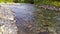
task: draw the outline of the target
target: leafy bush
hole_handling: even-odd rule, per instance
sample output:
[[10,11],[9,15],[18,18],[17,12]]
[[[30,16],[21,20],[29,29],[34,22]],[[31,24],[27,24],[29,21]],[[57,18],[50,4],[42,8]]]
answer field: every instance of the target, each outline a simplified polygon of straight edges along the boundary
[[34,3],[38,5],[39,4],[49,4],[57,6],[60,6],[60,0],[35,0]]
[[14,1],[12,0],[0,0],[0,3],[12,3]]

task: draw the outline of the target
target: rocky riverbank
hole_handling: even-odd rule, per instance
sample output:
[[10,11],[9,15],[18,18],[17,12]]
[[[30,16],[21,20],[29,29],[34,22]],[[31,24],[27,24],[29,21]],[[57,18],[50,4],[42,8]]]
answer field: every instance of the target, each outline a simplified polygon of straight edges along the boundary
[[0,5],[0,34],[18,34],[17,30],[18,32],[18,29],[16,24],[15,15],[9,7],[4,6]]
[[[41,29],[45,28],[43,29],[47,29],[47,31],[53,32],[50,34],[60,34],[59,31],[60,33],[60,28],[59,30],[60,26],[59,28],[60,24],[59,26],[60,22],[60,11],[59,7],[57,7],[50,5],[38,5],[37,8],[38,8],[34,14],[36,19],[35,18],[36,22],[37,25],[38,23],[41,27],[41,23],[43,28]],[[39,24],[39,23],[40,23],[40,24]]]
[[39,8],[43,8],[49,10],[47,9],[51,10],[60,11],[60,7],[59,7],[52,5],[48,5],[42,4],[44,5],[35,5],[39,7]]
[[[10,4],[12,5],[7,4],[3,4],[2,6],[7,8],[8,6],[14,13],[15,17],[16,16],[15,20],[16,18],[16,23],[18,27],[19,31],[18,30],[18,34],[60,34],[60,26],[59,28],[60,24],[60,11],[59,7],[52,6],[46,5],[42,5],[38,6],[38,7],[32,4],[23,4],[25,3],[19,4],[20,3],[16,4]],[[10,14],[7,16],[4,17],[8,17],[14,16],[11,14],[11,12],[8,13],[4,15]],[[9,9],[7,9],[9,10],[5,9],[7,12],[10,11]],[[3,8],[2,11],[4,10]],[[6,13],[5,11],[4,13]],[[9,16],[10,15],[12,16]],[[7,19],[8,18],[6,18],[6,19]],[[13,20],[13,19],[12,18],[12,20]]]

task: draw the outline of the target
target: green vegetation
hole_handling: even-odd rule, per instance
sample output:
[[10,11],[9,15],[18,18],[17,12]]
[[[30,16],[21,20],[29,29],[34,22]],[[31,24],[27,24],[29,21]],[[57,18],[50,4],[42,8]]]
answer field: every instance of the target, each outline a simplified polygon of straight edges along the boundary
[[36,4],[48,4],[58,6],[60,6],[60,0],[36,0],[35,3]]
[[13,0],[0,0],[0,3],[13,3]]
[[13,3],[11,2],[20,3],[32,3],[33,5],[33,3],[38,5],[39,4],[51,4],[56,6],[60,6],[60,0],[0,0],[0,3]]

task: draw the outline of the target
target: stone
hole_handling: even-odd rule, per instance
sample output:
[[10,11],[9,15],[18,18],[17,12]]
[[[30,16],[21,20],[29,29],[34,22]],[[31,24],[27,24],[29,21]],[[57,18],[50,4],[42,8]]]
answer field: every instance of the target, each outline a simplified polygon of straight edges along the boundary
[[15,15],[10,8],[4,5],[2,6],[1,4],[0,11],[0,34],[18,34],[18,27],[16,25]]
[[[0,18],[12,20],[14,20],[15,16],[12,10],[6,6],[4,5],[0,7]],[[5,7],[4,8],[4,6],[5,6]]]

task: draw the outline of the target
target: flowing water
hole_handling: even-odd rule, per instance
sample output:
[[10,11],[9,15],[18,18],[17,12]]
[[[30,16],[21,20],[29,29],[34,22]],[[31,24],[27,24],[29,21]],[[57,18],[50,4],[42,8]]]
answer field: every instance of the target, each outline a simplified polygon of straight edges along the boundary
[[[51,7],[48,7],[47,6],[45,7],[45,5],[41,7],[41,6],[39,6],[40,8],[36,7],[35,5],[32,4],[24,4],[24,3],[20,3],[20,4],[18,3],[18,4],[12,4],[12,5],[8,5],[6,4],[6,5],[4,5],[5,7],[9,7],[12,11],[15,12],[15,16],[16,16],[16,24],[17,24],[19,31],[19,32],[18,32],[19,34],[36,34],[39,33],[39,34],[49,34],[50,32],[51,34],[57,34],[56,32],[56,30],[59,30],[59,31],[57,31],[58,33],[59,34],[60,31],[60,29],[59,29],[60,27],[59,26],[60,25],[59,21],[60,22],[60,17],[59,16],[60,16],[60,12],[58,11],[57,10],[60,10],[60,9],[55,9],[55,7],[53,9],[52,6]],[[48,9],[45,8],[47,7]],[[41,8],[44,7],[44,8]],[[49,32],[49,31],[51,31]],[[3,5],[2,5],[3,6]],[[56,11],[55,10],[56,10]]]
[[[19,28],[19,34],[29,34],[33,34],[32,31],[31,31],[27,28],[30,26],[31,28],[33,24],[34,26],[33,20],[34,22],[34,20],[33,16],[34,18],[33,13],[35,10],[35,5],[31,4],[15,4],[17,5],[12,5],[11,8],[15,13],[16,14],[16,18],[17,24]],[[31,33],[29,33],[29,32],[30,32]]]

